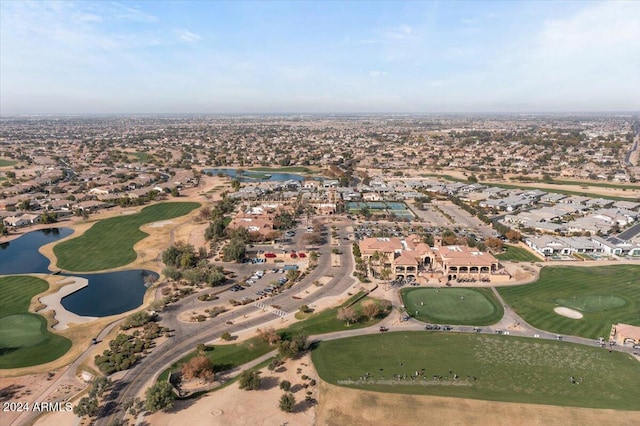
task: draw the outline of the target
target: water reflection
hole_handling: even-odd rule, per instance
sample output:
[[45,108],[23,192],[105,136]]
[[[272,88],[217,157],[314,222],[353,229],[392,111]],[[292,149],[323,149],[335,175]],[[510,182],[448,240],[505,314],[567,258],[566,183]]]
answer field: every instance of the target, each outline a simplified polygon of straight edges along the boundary
[[[78,315],[99,317],[118,314],[134,309],[142,304],[146,289],[145,282],[155,281],[159,276],[151,271],[137,269],[124,271],[92,274],[60,274],[64,276],[76,276],[86,278],[89,282],[88,286],[64,298],[61,303],[66,309]],[[0,244],[0,275],[7,275],[41,273],[46,274],[51,272],[48,268],[50,263],[48,259],[38,251],[40,247],[65,238],[72,234],[73,230],[69,228],[50,228],[30,232],[12,241]]]

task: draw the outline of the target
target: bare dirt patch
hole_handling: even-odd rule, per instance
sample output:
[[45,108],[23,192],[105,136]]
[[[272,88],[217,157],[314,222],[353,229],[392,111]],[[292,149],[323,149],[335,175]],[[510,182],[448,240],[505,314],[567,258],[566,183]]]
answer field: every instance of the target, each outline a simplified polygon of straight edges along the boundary
[[562,316],[573,319],[581,319],[583,318],[583,314],[576,310],[565,307],[556,307],[555,309],[554,307],[554,312]]
[[[166,413],[155,413],[145,418],[146,423],[156,426],[167,426],[187,424],[191,426],[228,425],[276,425],[287,424],[300,426],[316,424],[315,419],[315,406],[305,403],[306,391],[312,392],[312,397],[318,399],[318,385],[304,388],[303,384],[308,384],[310,380],[302,380],[301,376],[304,374],[317,380],[317,375],[311,364],[310,356],[306,355],[300,359],[287,361],[285,365],[272,373],[266,368],[262,369],[262,385],[259,391],[249,391],[241,390],[236,383],[207,395],[197,400],[181,401],[177,402],[172,410]],[[291,389],[296,399],[296,403],[293,414],[284,412],[279,408],[279,399],[284,392],[279,387],[279,383],[283,380],[288,380],[292,385]]]
[[543,425],[547,426],[588,425],[598,425],[611,422],[614,418],[617,425],[631,425],[636,424],[638,412],[628,411],[605,410],[526,404],[505,403],[465,399],[428,396],[398,395],[357,390],[331,385],[321,381],[319,404],[317,408],[317,425],[339,426],[351,424],[418,425],[427,424],[450,424],[486,426],[503,425]]
[[[56,381],[65,370],[63,368],[45,373],[26,375],[20,377],[6,378],[0,378],[0,402],[13,402],[32,403],[54,382]],[[68,380],[63,380],[54,391],[46,400],[53,401],[58,398],[62,398],[66,399],[74,395],[80,391],[80,384],[75,380],[72,379]],[[18,411],[6,411],[2,413],[1,425],[10,424],[22,413]]]

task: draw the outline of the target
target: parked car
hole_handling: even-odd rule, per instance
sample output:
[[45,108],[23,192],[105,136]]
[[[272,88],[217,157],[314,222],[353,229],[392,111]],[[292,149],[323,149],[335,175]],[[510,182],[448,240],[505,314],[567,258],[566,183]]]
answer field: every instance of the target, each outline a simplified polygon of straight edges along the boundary
[[305,258],[306,256],[306,254],[304,253],[298,253],[298,257],[301,258]]
[[274,253],[269,252],[264,254],[265,258],[274,258],[278,256]]
[[379,329],[380,332],[385,332],[389,330],[388,328],[384,326],[380,326]]

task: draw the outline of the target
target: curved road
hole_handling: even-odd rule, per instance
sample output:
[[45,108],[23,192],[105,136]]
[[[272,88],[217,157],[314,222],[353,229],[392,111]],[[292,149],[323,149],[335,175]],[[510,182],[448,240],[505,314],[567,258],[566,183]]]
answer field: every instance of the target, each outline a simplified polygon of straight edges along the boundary
[[[108,397],[96,423],[98,425],[107,425],[114,419],[121,418],[125,415],[121,407],[124,402],[141,394],[147,385],[156,380],[160,373],[181,357],[192,351],[198,344],[214,340],[224,332],[236,333],[259,326],[276,318],[273,313],[266,313],[236,324],[228,325],[224,323],[231,318],[240,318],[247,314],[256,312],[256,307],[248,305],[227,314],[223,314],[211,321],[203,323],[185,323],[177,320],[177,315],[180,311],[191,309],[192,301],[198,295],[192,295],[170,306],[163,311],[160,319],[161,325],[166,326],[175,331],[169,340],[156,348],[136,365],[127,371],[123,377],[115,383],[112,392]],[[319,250],[318,266],[295,287],[297,292],[303,291],[323,276],[334,275],[332,280],[306,297],[303,302],[291,298],[292,292],[288,291],[270,298],[268,304],[278,304],[284,312],[296,312],[301,303],[310,304],[323,298],[340,295],[355,282],[350,273],[353,269],[353,258],[350,251],[343,250],[340,267],[331,267],[331,245],[325,244]],[[346,234],[346,224],[338,226],[339,242]]]

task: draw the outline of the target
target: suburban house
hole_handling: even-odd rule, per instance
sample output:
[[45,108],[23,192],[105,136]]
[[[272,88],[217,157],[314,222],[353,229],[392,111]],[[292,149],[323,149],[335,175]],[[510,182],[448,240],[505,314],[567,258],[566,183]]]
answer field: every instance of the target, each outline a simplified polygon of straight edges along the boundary
[[524,242],[530,247],[537,252],[545,256],[563,255],[568,256],[578,253],[603,253],[604,251],[601,245],[595,242],[590,237],[559,237],[546,235],[528,238]]

